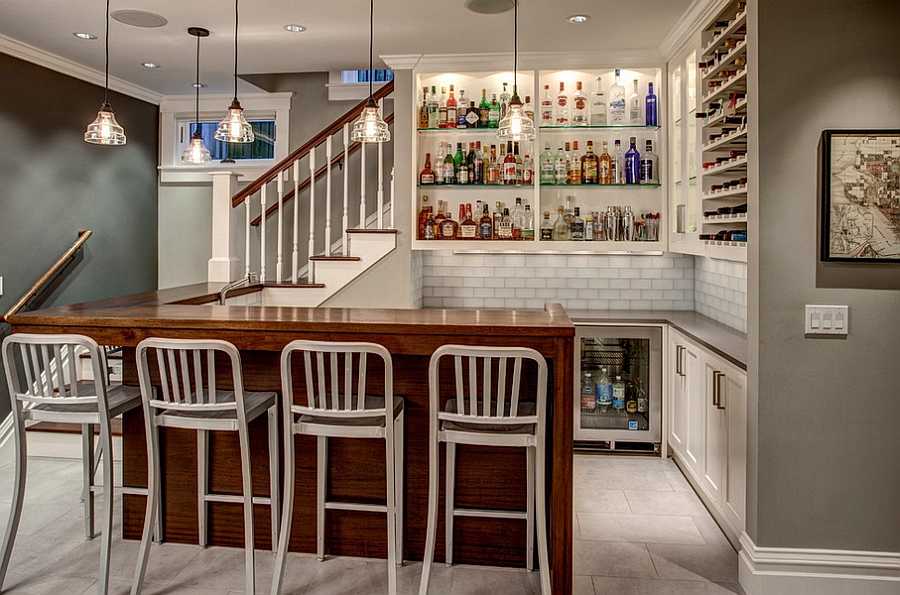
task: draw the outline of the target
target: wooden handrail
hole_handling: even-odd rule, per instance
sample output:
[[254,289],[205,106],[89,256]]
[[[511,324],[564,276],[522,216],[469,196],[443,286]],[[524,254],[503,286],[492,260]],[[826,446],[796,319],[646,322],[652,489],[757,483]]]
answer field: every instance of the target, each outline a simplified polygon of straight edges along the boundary
[[[352,153],[360,148],[362,143],[355,142],[350,144],[346,151],[341,151],[338,155],[333,157],[330,163],[322,166],[316,171],[314,177],[317,179],[324,175],[329,167],[334,167],[345,158],[345,153]],[[297,185],[298,193],[308,187],[311,183],[311,179],[308,175],[307,178]],[[274,203],[266,209],[266,219],[278,210],[278,203]],[[294,190],[292,189],[282,198],[282,205],[294,197]],[[259,226],[262,216],[258,216],[251,221],[251,226]],[[385,117],[385,121],[388,125],[394,121],[394,114],[392,113]]]
[[26,303],[40,291],[43,286],[53,278],[66,263],[82,246],[93,233],[89,230],[83,230],[78,232],[78,238],[65,252],[3,316],[3,321],[8,321],[9,317],[15,314],[24,307]]
[[[361,102],[286,157],[253,182],[232,197],[232,205],[237,208],[247,197],[252,195],[259,190],[267,183],[271,181],[296,160],[309,152],[347,124],[356,119],[361,111],[365,106],[367,99]],[[373,98],[377,101],[391,94],[394,89],[394,82],[390,81],[373,93]]]

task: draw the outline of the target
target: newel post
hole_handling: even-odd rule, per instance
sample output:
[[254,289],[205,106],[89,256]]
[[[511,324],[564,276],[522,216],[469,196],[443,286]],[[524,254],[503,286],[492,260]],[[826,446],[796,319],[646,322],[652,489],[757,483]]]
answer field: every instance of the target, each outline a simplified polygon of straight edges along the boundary
[[226,171],[210,173],[213,179],[212,190],[212,248],[211,257],[208,262],[208,282],[228,282],[236,280],[241,276],[240,262],[237,256],[237,235],[238,231],[233,223],[233,210],[231,200],[237,190],[237,181],[242,174]]

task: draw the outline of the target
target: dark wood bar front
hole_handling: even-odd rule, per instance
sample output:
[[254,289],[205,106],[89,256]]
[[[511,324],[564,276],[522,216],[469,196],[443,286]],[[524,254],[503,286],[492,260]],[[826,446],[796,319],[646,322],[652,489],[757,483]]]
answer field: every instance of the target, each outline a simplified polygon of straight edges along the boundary
[[[548,305],[545,311],[415,310],[345,309],[202,305],[221,288],[217,283],[191,286],[20,314],[11,318],[13,332],[82,333],[103,344],[125,346],[124,383],[137,386],[133,349],[144,337],[213,338],[231,341],[240,351],[247,390],[280,390],[279,353],[291,340],[365,341],[383,344],[393,357],[394,393],[406,400],[404,560],[421,560],[424,552],[428,468],[428,360],[437,347],[450,343],[490,346],[527,346],[539,351],[551,366],[548,391],[547,500],[549,506],[551,571],[554,594],[572,594],[572,547],[573,325],[562,306]],[[459,506],[525,509],[525,455],[523,449],[471,449],[459,451],[456,496]],[[165,428],[162,436],[164,536],[167,541],[197,543],[197,476],[195,432]],[[525,567],[525,524],[522,520],[458,518],[455,525],[454,563]],[[384,502],[385,453],[379,441],[331,439],[329,497]],[[386,558],[385,515],[352,511],[328,510],[326,553]],[[290,550],[315,553],[315,438],[299,437],[294,441],[297,454],[296,499]],[[213,434],[210,441],[210,489],[214,492],[241,493],[238,436]],[[123,421],[123,485],[146,487],[146,449],[142,412],[127,413]],[[212,502],[209,514],[209,544],[243,546],[241,505]],[[251,425],[254,494],[269,495],[265,418]],[[124,498],[124,537],[139,539],[146,499],[128,494]],[[271,548],[269,508],[260,504],[255,512],[257,548]],[[443,512],[438,528],[436,560],[443,560]]]

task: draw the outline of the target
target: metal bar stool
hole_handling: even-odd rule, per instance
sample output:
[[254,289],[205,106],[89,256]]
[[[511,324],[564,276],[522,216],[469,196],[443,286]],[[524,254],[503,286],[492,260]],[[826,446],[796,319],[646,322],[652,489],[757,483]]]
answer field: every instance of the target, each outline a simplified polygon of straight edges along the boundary
[[[149,338],[139,342],[136,352],[137,365],[143,404],[148,447],[148,492],[147,509],[138,560],[131,593],[138,595],[141,591],[149,553],[152,524],[160,505],[160,481],[159,427],[196,429],[198,433],[198,504],[200,545],[206,545],[206,511],[208,502],[238,502],[244,504],[245,566],[245,593],[255,595],[254,533],[253,504],[269,504],[271,509],[273,550],[277,549],[279,510],[277,395],[273,392],[245,392],[239,351],[229,342],[218,340],[201,340]],[[207,460],[208,434],[209,430],[238,431],[241,456],[243,494],[239,496],[208,493]],[[269,445],[270,497],[253,497],[252,492],[249,434],[248,424],[264,413],[268,413]],[[217,352],[230,359],[233,390],[217,390],[215,357]],[[161,387],[161,398],[156,397],[151,384],[149,357],[150,350],[156,354]]]
[[[85,531],[88,538],[94,537],[94,495],[97,488],[94,484],[95,459],[93,436],[94,425],[100,425],[100,440],[96,455],[104,457],[103,480],[104,507],[98,589],[99,595],[106,595],[108,589],[114,484],[110,419],[140,405],[140,392],[137,388],[106,385],[105,360],[97,343],[88,337],[80,335],[12,334],[3,341],[2,350],[4,367],[12,407],[16,460],[15,486],[9,520],[3,542],[0,569],[0,587],[5,579],[22,512],[27,468],[26,421],[41,421],[78,424],[82,426]],[[80,355],[86,352],[93,380],[79,380]]]
[[[451,566],[453,551],[453,520],[457,516],[508,518],[523,518],[527,524],[526,567],[533,570],[535,511],[542,593],[550,595],[550,581],[544,484],[547,365],[545,359],[535,350],[526,348],[482,347],[445,345],[434,351],[429,364],[429,486],[426,543],[419,594],[427,595],[435,549],[438,514],[439,484],[439,443],[446,443],[445,534],[445,562]],[[500,510],[456,508],[454,501],[456,457],[456,444],[526,447],[527,475],[526,512]],[[453,357],[455,377],[455,398],[449,398],[441,409],[440,366],[442,357]],[[520,400],[522,368],[525,358],[537,363],[537,380],[533,400]]]
[[[383,346],[371,343],[315,342],[297,340],[290,343],[282,350],[281,366],[284,424],[284,463],[285,469],[283,521],[271,594],[281,594],[284,566],[289,542],[294,501],[295,461],[294,434],[317,435],[317,557],[322,560],[325,554],[325,515],[327,509],[357,510],[383,512],[387,514],[387,546],[389,595],[396,595],[397,567],[402,565],[403,539],[403,461],[404,399],[393,396],[393,372],[391,355]],[[327,501],[328,437],[381,438],[386,442],[386,468],[387,496],[386,505]],[[384,366],[384,397],[369,396],[366,391],[367,359],[369,354],[381,358]],[[302,357],[308,405],[295,405],[292,360],[295,353]]]

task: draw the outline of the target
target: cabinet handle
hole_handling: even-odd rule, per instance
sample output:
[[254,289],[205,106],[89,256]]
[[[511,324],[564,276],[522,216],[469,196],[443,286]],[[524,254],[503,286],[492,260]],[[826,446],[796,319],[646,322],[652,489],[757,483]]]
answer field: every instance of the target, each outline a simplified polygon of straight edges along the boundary
[[721,380],[727,376],[723,373],[719,373],[719,375],[716,380],[716,384],[717,400],[716,405],[718,409],[723,410],[726,408],[723,402],[723,392],[721,386]]
[[721,372],[714,370],[712,374],[713,385],[712,388],[712,403],[718,410],[719,406],[719,382],[718,382]]
[[676,348],[676,374],[680,376],[684,376],[683,370],[682,359],[682,354],[684,347],[679,344]]

